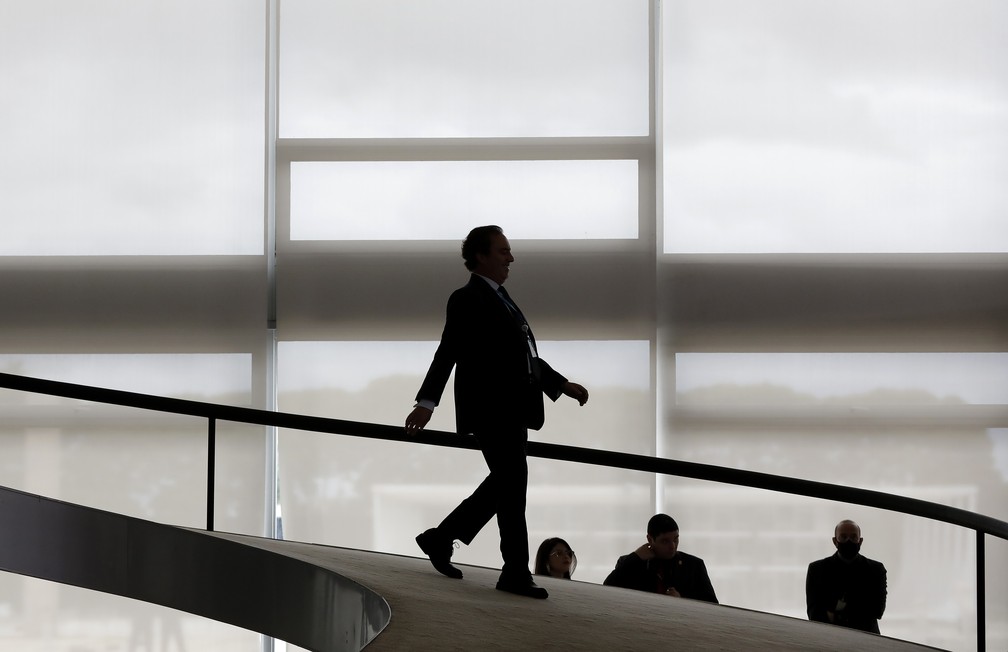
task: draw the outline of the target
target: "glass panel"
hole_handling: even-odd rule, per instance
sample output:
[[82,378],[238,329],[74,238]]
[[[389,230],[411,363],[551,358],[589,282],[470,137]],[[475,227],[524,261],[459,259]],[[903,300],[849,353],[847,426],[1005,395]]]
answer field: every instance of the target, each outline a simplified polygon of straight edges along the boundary
[[[197,527],[206,526],[207,423],[205,419],[6,390],[0,393],[0,449],[0,485],[79,504],[170,524]],[[0,355],[0,367],[4,372],[183,398],[249,406],[251,399],[250,356],[234,354],[210,355]],[[230,526],[262,532],[263,466],[248,461],[262,456],[262,438],[238,435],[242,428],[220,423],[218,473],[219,511],[226,512]]]
[[729,404],[774,405],[917,405],[1008,404],[1008,353],[677,353],[676,358],[676,403],[680,405]]
[[[485,464],[478,452],[285,430],[280,437],[281,489],[285,534],[288,538],[416,556],[415,534],[439,521],[487,475]],[[280,410],[396,425],[402,424],[436,347],[436,342],[281,342],[279,348]],[[592,398],[584,408],[565,398],[547,406],[547,426],[529,436],[534,440],[647,454],[653,450],[649,343],[636,341],[590,342],[541,341],[539,349],[553,367],[589,388]],[[621,551],[624,530],[642,531],[652,508],[650,475],[530,458],[529,518],[532,553],[542,539],[558,535],[568,540],[582,560],[576,578],[600,583]],[[488,533],[455,554],[459,563],[500,566],[498,542]],[[454,405],[449,387],[428,428],[454,432]],[[600,526],[599,513],[612,517]]]
[[[216,444],[213,524],[216,531],[257,536],[268,535],[265,512],[267,491],[267,447],[266,428],[258,426],[217,421],[215,437]],[[201,517],[198,528],[206,528],[206,464],[195,468],[202,475],[196,486],[204,501],[199,511]],[[206,449],[206,420],[202,422],[203,449]]]
[[[278,388],[286,404],[283,411],[342,419],[400,425],[405,418],[437,347],[437,342],[386,341],[382,342],[280,342],[278,349]],[[583,428],[605,435],[598,447],[623,446],[632,441],[601,423],[599,419],[634,422],[640,419],[635,397],[648,397],[650,377],[649,342],[643,341],[553,341],[540,340],[537,347],[551,365],[569,378],[586,386],[593,395],[588,405],[607,404],[605,413],[586,416],[583,423],[571,424],[570,420],[589,412],[566,398],[550,405],[546,432],[554,430],[580,433],[567,444],[587,446]],[[451,390],[453,375],[428,428],[454,432],[454,402]],[[640,453],[650,449],[650,437],[645,437]],[[389,397],[399,397],[394,404]]]
[[[1005,405],[1008,394],[1008,354],[1002,353],[694,353],[676,355],[676,397],[664,407],[663,446],[678,459],[878,491],[996,516],[1001,505],[1008,504],[1008,468],[1003,428],[990,428],[971,412],[948,411],[929,421],[922,407]],[[708,561],[716,589],[723,582],[726,603],[803,618],[803,580],[808,562],[831,554],[830,529],[844,517],[862,523],[866,555],[884,562],[889,570],[889,605],[880,624],[883,634],[949,649],[971,649],[975,636],[975,535],[969,530],[884,511],[672,478],[665,481],[667,510],[694,523],[693,545]],[[1003,606],[1008,598],[1008,584],[987,582],[988,603]],[[947,598],[932,600],[921,581],[949,586]],[[891,406],[877,413],[859,406]]]
[[281,94],[280,135],[288,138],[327,137],[623,136],[648,134],[649,57],[648,1],[642,0],[515,0],[505,3],[472,2],[468,0],[433,0],[403,3],[392,0],[285,0],[282,5],[280,63]]
[[1003,63],[1008,57],[1008,6],[994,2],[963,3],[946,0],[826,3],[785,0],[753,3],[746,0],[689,0],[662,4],[663,76],[664,249],[668,253],[886,252],[1008,252],[1008,183],[1008,80]]
[[994,465],[1000,475],[1006,484],[1008,484],[1008,428],[992,428],[987,431],[993,447],[993,457]]
[[265,11],[260,3],[231,0],[209,3],[192,0],[135,4],[107,0],[83,3],[44,0],[5,6],[0,24],[0,73],[11,82],[0,87],[4,156],[0,158],[0,178],[4,178],[4,237],[0,239],[0,255],[114,255],[261,254],[263,250],[264,90]]
[[[0,372],[64,382],[170,397],[247,406],[251,404],[251,355],[246,353],[192,354],[0,354]],[[65,399],[51,398],[57,402]]]
[[480,215],[480,222],[500,224],[511,238],[559,239],[636,238],[638,234],[638,195],[637,162],[625,160],[596,160],[588,161],[452,161],[430,162],[296,162],[291,164],[291,240],[454,240],[472,227],[473,214]]
[[260,634],[183,612],[113,595],[0,572],[0,648],[7,650],[121,650],[133,652],[212,650],[223,652],[252,652],[260,649]]
[[[862,554],[886,565],[888,592],[886,608],[879,625],[882,635],[947,649],[965,650],[976,649],[975,536],[973,531],[934,521],[885,511],[751,489],[679,480],[667,483],[664,496],[668,511],[679,523],[681,551],[703,557],[719,600],[724,604],[806,619],[805,580],[809,563],[832,555],[836,551],[831,541],[836,523],[849,518],[860,524],[863,539]],[[975,497],[967,490],[953,486],[936,486],[915,490],[913,497],[936,502],[949,502],[963,508],[976,508]],[[1006,592],[1002,583],[991,583],[988,575],[988,599],[1002,605]],[[946,586],[941,599],[936,599],[929,587]],[[870,484],[865,488],[888,491],[889,487]]]
[[[1002,579],[1008,576],[1008,541],[992,537],[985,537],[986,559],[986,586],[988,590],[986,597],[986,629],[987,637],[986,650],[1008,649],[1008,592]],[[1008,481],[1008,473],[1005,473],[1006,481]],[[991,591],[992,586],[996,591]]]

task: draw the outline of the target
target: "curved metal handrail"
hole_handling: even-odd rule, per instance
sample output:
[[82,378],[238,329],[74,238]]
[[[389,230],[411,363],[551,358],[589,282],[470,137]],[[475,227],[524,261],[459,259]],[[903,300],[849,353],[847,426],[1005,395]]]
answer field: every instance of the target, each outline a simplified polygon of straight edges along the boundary
[[[1008,522],[961,509],[917,499],[874,491],[751,471],[642,455],[529,441],[527,454],[536,457],[691,478],[756,488],[883,509],[943,522],[977,531],[977,608],[978,650],[984,649],[985,637],[984,535],[1008,540]],[[207,529],[213,531],[213,482],[216,420],[368,438],[475,450],[479,447],[473,438],[442,431],[426,431],[418,437],[408,437],[402,427],[224,405],[184,399],[171,398],[8,374],[0,372],[0,387],[35,393],[204,418],[208,419],[208,468]]]
[[[535,457],[671,475],[763,489],[884,509],[949,523],[1008,540],[1008,522],[965,510],[922,500],[875,491],[719,466],[635,454],[532,441],[528,445],[528,454]],[[0,387],[36,393],[232,422],[411,443],[421,443],[446,447],[479,450],[475,440],[451,432],[428,430],[415,437],[407,436],[402,427],[233,406],[159,396],[0,373]]]

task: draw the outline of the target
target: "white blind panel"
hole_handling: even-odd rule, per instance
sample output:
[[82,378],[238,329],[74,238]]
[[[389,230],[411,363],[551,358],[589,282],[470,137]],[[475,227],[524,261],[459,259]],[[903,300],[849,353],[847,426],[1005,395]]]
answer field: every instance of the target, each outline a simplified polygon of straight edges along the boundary
[[635,239],[638,234],[638,198],[637,161],[619,160],[585,161],[480,161],[298,162],[291,163],[291,240],[456,240],[478,223],[496,223],[503,227],[510,238],[560,239]]
[[[308,392],[320,390],[357,392],[372,391],[379,381],[402,378],[411,384],[417,378],[422,380],[437,347],[437,342],[419,341],[347,342],[343,341],[323,342],[279,342],[279,384],[284,393]],[[551,365],[585,386],[598,387],[602,386],[647,391],[650,384],[649,341],[547,341],[538,343]],[[387,402],[376,394],[374,401],[376,406],[384,406]],[[407,390],[404,395],[414,394],[418,385]]]
[[[206,419],[14,391],[0,393],[0,484],[76,503],[173,524],[195,526],[205,522],[205,502],[208,424]],[[31,354],[23,355],[0,355],[0,371],[100,387],[249,407],[252,403],[252,356],[245,354],[73,354],[61,355]],[[231,531],[260,532],[261,507],[261,428],[222,422],[218,429],[215,475],[219,481],[216,504]]]
[[687,1],[663,4],[664,250],[669,253],[865,253],[1008,252],[1008,87],[1008,5],[996,2],[955,2],[947,0],[830,3],[783,0],[756,3],[745,0]]
[[236,0],[127,3],[108,0],[86,3],[45,0],[27,3],[6,3],[0,14],[0,73],[7,82],[0,87],[0,135],[5,145],[0,164],[0,178],[4,179],[4,236],[0,241],[0,255],[96,255],[261,254],[263,250],[264,98],[265,13],[262,4]]
[[162,396],[246,406],[252,405],[252,355],[239,353],[115,354],[102,353],[82,354],[0,354],[0,372],[45,379]]
[[285,0],[281,7],[280,136],[288,138],[319,137],[627,136],[648,134],[649,52],[648,0],[516,0],[509,2],[474,2],[470,0],[428,0],[410,3],[393,0]]
[[679,353],[675,355],[677,404],[841,405],[856,404],[923,405],[1008,404],[1008,353]]
[[[425,521],[437,521],[486,476],[486,465],[478,452],[285,430],[280,435],[279,469],[285,535],[293,539],[410,555],[416,529],[423,529]],[[279,342],[278,373],[279,410],[400,426],[410,410],[438,342],[432,341]],[[650,396],[650,344],[646,341],[541,341],[538,351],[558,371],[589,388],[592,397],[583,408],[567,397],[546,404],[546,425],[539,431],[530,432],[531,440],[644,454],[653,451],[654,437]],[[579,542],[577,550],[587,564],[578,569],[583,580],[601,582],[625,543],[615,536],[596,536],[600,517],[608,531],[641,527],[651,513],[648,498],[653,479],[646,474],[529,458],[531,537],[546,537],[542,529],[560,527]],[[497,539],[488,532],[456,553],[458,562],[490,566],[501,564]],[[427,429],[455,431],[453,393],[450,381]]]

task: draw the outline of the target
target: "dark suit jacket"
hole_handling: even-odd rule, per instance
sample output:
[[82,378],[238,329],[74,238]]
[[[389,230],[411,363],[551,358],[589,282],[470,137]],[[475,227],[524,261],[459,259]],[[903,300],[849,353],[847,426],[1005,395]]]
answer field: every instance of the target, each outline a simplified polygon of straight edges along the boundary
[[[430,367],[416,398],[439,403],[445,386],[453,368],[455,372],[456,423],[458,432],[463,434],[499,427],[540,429],[544,423],[543,392],[554,401],[561,395],[561,388],[566,379],[540,358],[532,361],[536,371],[531,375],[528,341],[522,327],[525,320],[514,315],[494,289],[482,278],[473,274],[466,285],[453,292],[448,300],[444,330]],[[527,335],[535,343],[530,327]]]
[[836,613],[833,624],[879,634],[878,621],[882,616],[885,609],[887,589],[886,570],[883,564],[859,555],[850,563],[843,561],[836,552],[830,557],[812,562],[808,568],[806,583],[807,611],[810,621],[830,622],[826,611],[835,611],[838,600],[843,599],[846,605],[843,611]]
[[670,560],[643,560],[635,552],[619,557],[614,569],[604,580],[604,585],[615,586],[643,591],[663,593],[667,587],[674,587],[681,597],[718,603],[705,564],[701,558],[680,551]]

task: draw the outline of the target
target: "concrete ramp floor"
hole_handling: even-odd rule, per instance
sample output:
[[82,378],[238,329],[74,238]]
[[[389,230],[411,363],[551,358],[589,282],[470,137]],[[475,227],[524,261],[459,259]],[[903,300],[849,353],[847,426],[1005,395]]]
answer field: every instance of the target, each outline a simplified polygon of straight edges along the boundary
[[427,559],[220,533],[216,535],[263,547],[328,568],[377,592],[387,601],[391,609],[391,623],[365,648],[367,652],[446,650],[535,650],[564,651],[601,650],[673,650],[826,651],[907,652],[936,649],[930,647],[798,619],[574,581],[537,578],[536,582],[551,592],[547,601],[524,598],[495,590],[498,570],[460,565],[466,577],[456,581],[436,573]]

